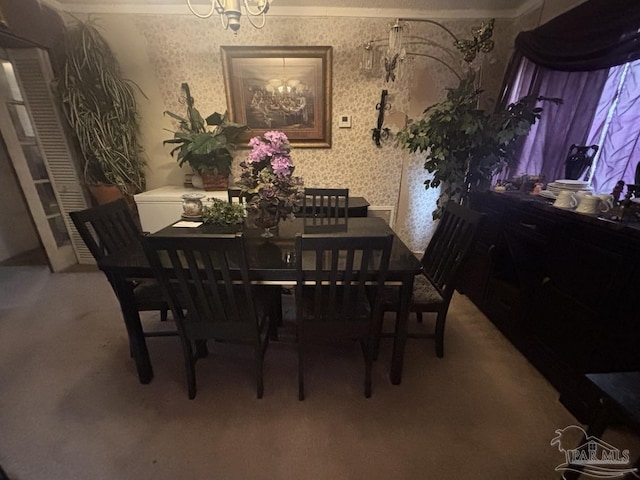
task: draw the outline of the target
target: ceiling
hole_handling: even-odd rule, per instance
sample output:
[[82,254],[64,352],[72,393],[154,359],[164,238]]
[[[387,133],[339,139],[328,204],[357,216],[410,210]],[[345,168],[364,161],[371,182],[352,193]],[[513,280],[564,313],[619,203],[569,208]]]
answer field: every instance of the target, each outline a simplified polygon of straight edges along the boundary
[[[477,17],[481,16],[512,17],[520,15],[543,4],[544,0],[273,0],[270,15],[306,15],[385,17],[420,17],[425,16],[436,17]],[[186,0],[40,0],[70,12],[119,12],[142,13],[188,13]],[[201,5],[204,10],[210,0],[192,0],[193,6]]]

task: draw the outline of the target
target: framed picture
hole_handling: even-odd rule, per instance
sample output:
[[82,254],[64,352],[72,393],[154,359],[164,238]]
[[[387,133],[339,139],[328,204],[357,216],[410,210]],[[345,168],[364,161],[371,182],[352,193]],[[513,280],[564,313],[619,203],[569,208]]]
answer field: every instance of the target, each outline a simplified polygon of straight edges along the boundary
[[231,121],[248,125],[250,129],[239,139],[238,144],[245,143],[252,137],[270,130],[277,130],[285,132],[293,147],[322,148],[331,148],[332,46],[286,47],[265,47],[221,46],[222,59],[228,111]]

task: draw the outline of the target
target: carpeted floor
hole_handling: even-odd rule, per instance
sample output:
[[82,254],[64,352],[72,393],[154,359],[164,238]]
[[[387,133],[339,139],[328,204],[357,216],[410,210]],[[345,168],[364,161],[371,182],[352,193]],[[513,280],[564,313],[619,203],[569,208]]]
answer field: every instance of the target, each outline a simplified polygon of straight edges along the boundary
[[[362,358],[358,345],[317,346],[309,353],[306,374],[307,400],[297,401],[296,354],[290,345],[272,344],[267,352],[264,399],[256,400],[251,352],[239,346],[212,347],[210,356],[197,364],[198,396],[188,401],[180,348],[176,338],[155,338],[148,341],[156,378],[148,385],[138,384],[117,302],[102,273],[50,274],[45,267],[0,267],[0,463],[12,480],[339,479],[560,479],[554,469],[565,457],[551,442],[556,430],[577,422],[558,401],[557,393],[464,296],[455,296],[449,315],[444,359],[436,358],[432,342],[413,340],[408,344],[402,385],[392,386],[388,380],[390,341],[385,341],[374,371],[373,398],[364,399]],[[640,440],[625,431],[611,431],[604,439],[621,449],[630,449],[632,459],[640,453]],[[159,323],[155,313],[144,318],[151,328]]]

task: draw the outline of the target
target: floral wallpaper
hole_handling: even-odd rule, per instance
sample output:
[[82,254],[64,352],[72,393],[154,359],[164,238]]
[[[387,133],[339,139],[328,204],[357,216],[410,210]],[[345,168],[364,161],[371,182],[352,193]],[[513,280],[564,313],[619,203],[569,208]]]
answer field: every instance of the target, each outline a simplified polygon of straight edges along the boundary
[[[162,114],[166,110],[182,114],[186,108],[179,103],[181,83],[188,82],[197,107],[203,115],[227,109],[220,51],[220,45],[328,45],[333,47],[332,145],[330,149],[295,149],[291,154],[298,173],[309,187],[349,187],[351,196],[364,196],[373,207],[392,207],[396,214],[394,229],[413,252],[423,251],[433,231],[431,212],[435,205],[436,191],[425,191],[423,184],[427,176],[420,155],[411,156],[388,141],[378,148],[370,137],[378,116],[376,108],[383,88],[389,91],[390,114],[395,118],[416,117],[428,106],[444,97],[447,88],[457,85],[457,78],[441,63],[425,57],[409,57],[404,76],[394,83],[384,83],[381,66],[376,76],[367,76],[359,70],[360,46],[369,39],[386,37],[391,19],[318,17],[268,17],[265,28],[257,31],[244,21],[238,34],[223,30],[217,17],[203,20],[190,15],[101,15],[100,23],[121,64],[125,74],[140,84],[147,98],[141,101],[141,124],[143,143],[148,159],[147,183],[149,189],[182,182],[184,174],[161,141],[171,137],[172,120]],[[513,41],[512,20],[497,20],[494,35],[497,47],[493,53],[473,63],[473,68],[481,69],[488,105],[496,98]],[[444,59],[459,70],[459,56],[451,51],[452,39],[445,31],[427,23],[412,22],[410,34],[422,37],[435,44],[424,51]],[[444,22],[448,28],[464,39],[483,19]],[[340,115],[352,115],[352,128],[337,128]],[[248,150],[238,150],[233,173],[239,174],[238,158],[247,155]],[[389,125],[396,132],[398,125]]]

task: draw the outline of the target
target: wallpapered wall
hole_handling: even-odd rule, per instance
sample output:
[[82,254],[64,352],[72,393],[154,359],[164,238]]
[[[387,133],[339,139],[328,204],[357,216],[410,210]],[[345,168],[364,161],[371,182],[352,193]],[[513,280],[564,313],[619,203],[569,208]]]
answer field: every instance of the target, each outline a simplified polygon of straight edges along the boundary
[[[140,101],[142,139],[148,161],[147,181],[149,190],[166,184],[182,184],[184,173],[169,155],[170,148],[161,146],[163,140],[171,137],[172,121],[163,111],[184,112],[184,106],[179,103],[181,82],[188,82],[197,107],[204,116],[227,109],[220,51],[220,45],[329,45],[333,47],[332,149],[295,149],[292,154],[297,171],[309,187],[349,186],[351,195],[366,197],[372,206],[390,206],[396,209],[395,230],[413,251],[422,251],[431,235],[433,227],[431,215],[438,192],[424,190],[426,175],[421,157],[394,147],[391,141],[378,149],[370,138],[377,119],[376,106],[383,88],[388,88],[391,111],[416,117],[424,108],[445,96],[445,88],[455,86],[458,80],[441,64],[425,58],[413,58],[408,65],[407,76],[394,84],[386,84],[381,76],[368,77],[359,71],[359,45],[372,37],[386,37],[390,19],[268,17],[265,28],[257,31],[244,22],[238,34],[223,30],[217,18],[202,20],[190,15],[100,15],[99,24],[120,62],[125,75],[137,82],[148,98]],[[495,33],[496,49],[483,63],[477,62],[476,68],[482,64],[482,83],[486,90],[485,103],[492,105],[500,86],[515,34],[529,20],[497,20]],[[451,39],[444,31],[425,23],[412,23],[411,34],[426,37],[441,45],[451,46]],[[484,19],[442,22],[463,39]],[[339,116],[352,115],[352,128],[338,129]],[[238,161],[247,154],[247,150],[238,150],[234,164],[236,174]]]

